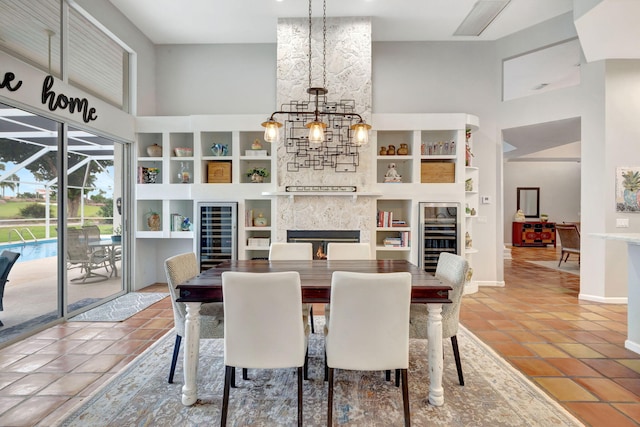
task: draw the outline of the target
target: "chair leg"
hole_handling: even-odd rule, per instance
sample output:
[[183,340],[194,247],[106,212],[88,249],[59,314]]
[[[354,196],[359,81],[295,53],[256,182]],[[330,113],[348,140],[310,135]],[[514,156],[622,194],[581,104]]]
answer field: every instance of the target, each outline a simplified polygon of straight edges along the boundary
[[173,380],[176,366],[179,353],[180,346],[182,337],[180,335],[176,335],[173,354],[172,359],[168,381],[169,384],[173,383]]
[[236,388],[235,380],[236,372],[235,368],[234,366],[231,372],[231,380],[230,378],[231,383],[230,385],[232,388]]
[[309,319],[310,319],[311,332],[314,333],[315,333],[314,324],[313,310],[313,306],[314,305],[310,304],[310,315]]
[[391,372],[390,370],[386,370],[385,373],[385,381],[390,381],[391,376]]
[[558,266],[559,268],[563,260],[563,255],[565,254],[561,253],[561,256],[558,263]]
[[462,369],[461,365],[461,361],[459,351],[457,340],[457,336],[452,336],[451,339],[452,346],[458,375],[459,379],[460,386],[464,386],[464,381]]
[[328,399],[327,422],[327,426],[332,427],[333,401],[333,386],[334,368],[328,368]]
[[242,372],[243,380],[247,380],[249,379],[248,376],[248,369],[246,368],[242,368]]
[[303,423],[303,398],[302,400],[303,394],[303,370],[302,366],[297,368],[298,390],[298,427],[302,427]]
[[400,369],[396,369],[395,372],[395,383],[396,387],[399,387],[400,385],[400,377],[401,371]]
[[402,377],[402,387],[403,401],[404,413],[405,427],[410,427],[411,424],[410,419],[409,395],[408,392],[408,370],[406,369],[396,370],[401,371]]
[[235,371],[235,367],[225,366],[225,376],[223,396],[223,404],[221,413],[221,417],[220,426],[225,427],[226,425],[228,410],[228,406],[229,396],[231,381]]
[[305,354],[304,366],[303,369],[304,369],[303,378],[304,380],[308,380],[308,347]]
[[328,381],[328,371],[329,373],[327,362],[326,352],[325,350],[324,365],[324,381]]

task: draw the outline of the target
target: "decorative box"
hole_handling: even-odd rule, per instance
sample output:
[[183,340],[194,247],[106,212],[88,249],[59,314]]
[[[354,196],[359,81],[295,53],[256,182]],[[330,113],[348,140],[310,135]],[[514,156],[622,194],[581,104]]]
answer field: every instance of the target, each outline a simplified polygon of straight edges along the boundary
[[254,157],[264,156],[268,156],[267,150],[245,150],[245,156]]
[[231,162],[223,161],[218,162],[218,161],[208,163],[207,170],[207,183],[232,183],[231,174]]
[[451,162],[441,162],[423,161],[421,164],[421,183],[455,183],[455,163]]

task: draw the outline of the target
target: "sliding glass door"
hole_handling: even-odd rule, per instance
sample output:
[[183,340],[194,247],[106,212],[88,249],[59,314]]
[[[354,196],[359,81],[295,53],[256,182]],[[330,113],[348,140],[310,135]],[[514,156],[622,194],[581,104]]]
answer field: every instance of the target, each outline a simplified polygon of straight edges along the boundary
[[9,265],[2,258],[2,251],[9,251],[4,255],[19,254],[17,261],[6,271],[8,281],[0,286],[1,307],[0,346],[62,317],[89,309],[125,291],[126,249],[115,235],[127,218],[121,202],[125,194],[127,145],[0,103],[0,283],[4,266]]

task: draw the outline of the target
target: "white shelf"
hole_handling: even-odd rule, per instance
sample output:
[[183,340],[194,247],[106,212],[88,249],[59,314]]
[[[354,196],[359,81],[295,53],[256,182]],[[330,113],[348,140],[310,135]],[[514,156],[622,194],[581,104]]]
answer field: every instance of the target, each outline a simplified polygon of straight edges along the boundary
[[402,247],[382,246],[376,246],[376,251],[404,251],[402,252],[410,251],[411,247],[408,246]]
[[245,229],[247,231],[271,231],[271,226],[246,226]]
[[411,231],[411,227],[407,226],[405,227],[378,227],[377,226],[376,231]]
[[271,248],[268,246],[247,246],[246,245],[245,250],[252,251],[262,250],[263,251],[267,251]]
[[469,254],[478,253],[479,251],[478,249],[472,248],[465,248],[465,254]]
[[262,196],[287,196],[292,199],[296,197],[324,196],[339,197],[351,197],[355,200],[359,197],[381,197],[383,193],[363,192],[348,192],[343,192],[262,192]]

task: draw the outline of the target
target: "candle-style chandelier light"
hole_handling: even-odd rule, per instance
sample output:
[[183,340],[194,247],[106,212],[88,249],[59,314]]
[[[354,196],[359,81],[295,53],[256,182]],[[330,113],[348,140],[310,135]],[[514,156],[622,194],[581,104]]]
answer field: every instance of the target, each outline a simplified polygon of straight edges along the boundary
[[325,139],[326,122],[333,117],[341,117],[346,119],[359,120],[349,128],[352,134],[348,137],[356,145],[363,145],[368,143],[370,125],[366,124],[361,115],[350,111],[336,111],[335,103],[327,103],[325,96],[328,92],[326,88],[326,0],[323,0],[323,87],[312,87],[312,51],[311,47],[312,37],[312,0],[309,0],[309,8],[308,29],[309,33],[308,50],[308,87],[307,92],[313,99],[314,111],[301,111],[297,109],[289,111],[283,110],[273,112],[268,120],[261,124],[265,127],[264,140],[268,142],[275,142],[279,140],[279,129],[283,124],[275,120],[275,116],[281,114],[295,115],[299,119],[305,120],[313,119],[304,125],[309,131],[308,140],[310,145],[318,145],[323,143]]

